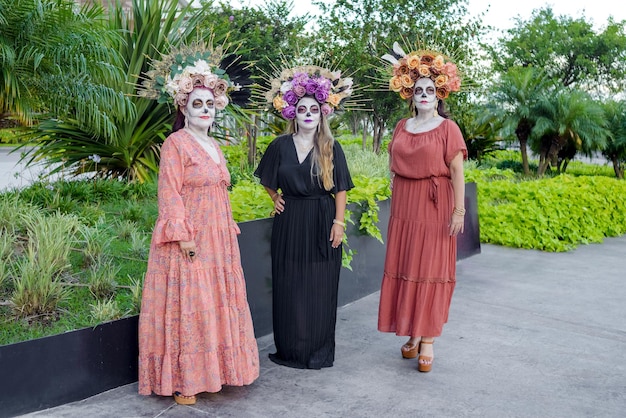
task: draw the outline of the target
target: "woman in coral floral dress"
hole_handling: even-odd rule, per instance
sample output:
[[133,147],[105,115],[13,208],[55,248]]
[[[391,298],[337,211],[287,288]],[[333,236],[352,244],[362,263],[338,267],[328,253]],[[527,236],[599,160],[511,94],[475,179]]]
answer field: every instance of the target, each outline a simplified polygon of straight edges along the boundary
[[216,142],[209,134],[215,118],[216,109],[223,109],[229,102],[227,94],[233,79],[219,78],[206,61],[196,61],[193,67],[189,66],[176,76],[170,75],[170,86],[178,109],[178,118],[172,133],[162,145],[158,189],[159,214],[153,234],[144,285],[139,327],[139,394],[171,396],[180,404],[194,404],[198,393],[220,391],[223,385],[241,386],[251,384],[259,375],[258,351],[251,318],[237,239],[239,229],[232,216],[227,187],[230,181],[225,159]]

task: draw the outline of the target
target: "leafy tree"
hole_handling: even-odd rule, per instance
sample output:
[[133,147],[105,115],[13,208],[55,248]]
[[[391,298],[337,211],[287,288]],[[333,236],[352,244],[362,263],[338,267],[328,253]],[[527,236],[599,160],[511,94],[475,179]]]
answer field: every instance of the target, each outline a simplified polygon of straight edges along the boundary
[[[77,175],[90,172],[101,177],[119,178],[142,182],[154,176],[158,170],[160,144],[171,127],[173,108],[167,104],[138,97],[136,91],[141,75],[149,69],[149,61],[181,43],[196,40],[200,35],[196,30],[202,16],[189,6],[179,9],[177,0],[133,0],[131,12],[124,11],[120,0],[109,11],[108,28],[122,34],[121,42],[116,46],[123,58],[119,68],[124,74],[123,78],[104,78],[100,81],[112,90],[119,92],[131,100],[133,112],[110,111],[109,117],[115,128],[112,132],[100,129],[96,125],[85,123],[68,115],[64,117],[45,120],[35,128],[30,141],[39,145],[28,154],[29,162],[41,161],[51,169],[51,173],[62,171]],[[107,66],[119,65],[116,61]],[[107,98],[94,97],[99,101]]]
[[573,86],[588,91],[592,88],[601,92],[608,90],[615,92],[623,90],[626,85],[626,47],[625,22],[616,22],[611,18],[601,31],[595,32],[592,25],[583,15],[577,18],[566,16],[555,16],[551,7],[534,10],[528,21],[517,18],[515,27],[507,31],[505,36],[489,49],[494,69],[502,73],[515,66],[543,68],[548,78],[559,80],[563,86]]
[[[281,68],[282,62],[299,55],[299,45],[307,45],[309,37],[306,31],[306,26],[310,19],[309,15],[290,17],[294,7],[293,1],[285,0],[272,0],[261,6],[235,8],[232,4],[220,1],[217,5],[215,1],[206,1],[200,22],[200,29],[211,28],[216,34],[216,38],[224,38],[239,46],[238,51],[245,59],[253,64],[255,77],[258,83],[266,87],[268,77],[272,75],[276,68]],[[255,118],[252,123],[245,125],[243,131],[237,136],[245,136],[248,143],[248,162],[253,165],[256,155],[256,145],[257,129],[259,122]],[[267,113],[262,113],[262,124],[273,130],[277,129],[281,132],[285,124],[277,123]],[[265,105],[260,98],[256,98],[258,108],[263,109]]]
[[[356,85],[369,86],[375,81],[383,78],[379,72],[382,65],[379,58],[387,52],[396,40],[401,44],[429,46],[453,57],[461,69],[471,67],[477,38],[484,34],[487,28],[478,20],[468,19],[467,0],[453,0],[446,2],[432,2],[423,0],[411,2],[399,0],[338,0],[332,3],[317,1],[312,2],[322,10],[321,17],[317,23],[319,27],[312,55],[326,55],[353,71]],[[371,100],[372,112],[366,113],[362,117],[370,119],[373,132],[373,149],[379,152],[382,136],[390,122],[408,114],[408,106],[398,99],[397,94],[387,91],[387,84],[368,88],[367,95]],[[454,107],[454,97],[449,100]]]
[[607,139],[607,145],[601,152],[606,158],[612,162],[613,167],[616,177],[620,179],[624,179],[624,168],[626,164],[626,102],[622,101],[609,101],[603,105],[610,134]]
[[542,96],[536,107],[536,120],[532,134],[534,150],[539,153],[540,159],[537,175],[543,175],[550,164],[560,172],[564,172],[568,162],[578,150],[590,156],[592,151],[600,149],[605,146],[607,137],[609,133],[606,129],[606,120],[603,109],[600,104],[592,100],[588,94],[579,90],[571,90],[562,88],[548,95]]
[[94,126],[110,135],[115,129],[114,123],[109,117],[109,113],[132,113],[133,109],[130,103],[123,95],[98,81],[104,79],[123,81],[123,73],[118,69],[123,61],[116,48],[110,47],[120,40],[118,33],[105,27],[103,20],[103,9],[99,6],[87,5],[77,10],[74,2],[69,0],[0,0],[0,77],[4,86],[0,91],[0,118],[12,113],[25,124],[33,123],[34,114],[49,113],[59,116],[70,114],[80,123]]

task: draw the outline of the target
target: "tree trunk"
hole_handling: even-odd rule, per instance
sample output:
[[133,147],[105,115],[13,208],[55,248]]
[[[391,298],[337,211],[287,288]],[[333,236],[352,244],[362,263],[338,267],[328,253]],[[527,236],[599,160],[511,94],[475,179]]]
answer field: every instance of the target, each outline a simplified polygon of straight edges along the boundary
[[519,122],[517,127],[515,131],[517,137],[520,145],[520,151],[521,155],[524,174],[526,176],[530,175],[530,171],[528,158],[527,145],[531,130],[530,122],[524,119]]
[[247,144],[248,152],[248,164],[253,165],[255,164],[256,156],[257,131],[256,122],[257,124],[257,118],[255,114],[252,120],[252,124],[247,124],[246,135]]
[[611,159],[616,177],[616,178],[620,179],[624,179],[624,169],[621,164],[618,158],[614,156]]
[[363,126],[362,133],[362,150],[366,150],[367,148],[368,129],[369,125],[368,120],[367,118],[363,118],[362,121]]
[[381,147],[381,143],[383,127],[382,121],[374,113],[373,118],[373,150],[376,154],[380,154]]

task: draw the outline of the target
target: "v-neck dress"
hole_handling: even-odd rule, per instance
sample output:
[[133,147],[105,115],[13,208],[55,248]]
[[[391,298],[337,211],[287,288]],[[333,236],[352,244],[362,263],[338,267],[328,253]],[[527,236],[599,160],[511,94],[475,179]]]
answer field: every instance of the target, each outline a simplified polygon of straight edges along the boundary
[[447,321],[450,304],[456,281],[456,237],[449,236],[449,224],[454,205],[454,193],[450,176],[449,162],[460,152],[467,158],[467,149],[459,127],[452,120],[446,119],[436,128],[422,133],[411,133],[405,129],[407,119],[403,119],[398,123],[389,146],[391,169],[394,174],[391,207],[386,246],[386,254],[379,306],[378,329],[383,332],[394,332],[400,336],[441,336],[443,326]]
[[346,191],[353,187],[344,153],[339,143],[334,141],[333,176],[335,186],[329,193],[310,176],[312,151],[301,164],[298,159],[292,135],[284,135],[277,138],[269,145],[255,172],[262,185],[282,192],[285,203],[285,211],[274,216],[271,243],[273,311],[273,328],[276,353],[270,355],[271,360],[282,365],[297,368],[319,369],[333,366],[335,351],[335,333],[338,287],[343,247],[333,248],[329,239],[335,213],[334,193]]
[[[218,165],[198,142],[182,129],[168,137],[162,145],[158,187],[158,218],[153,232],[147,270],[144,282],[141,311],[139,321],[139,394],[171,396],[176,390],[186,395],[220,391],[223,385],[241,386],[252,383],[259,375],[258,350],[248,303],[237,237],[239,229],[232,216],[227,187],[231,181],[223,154],[218,146],[220,161]],[[182,256],[178,241],[189,241],[193,239],[196,245],[194,261],[190,263]]]

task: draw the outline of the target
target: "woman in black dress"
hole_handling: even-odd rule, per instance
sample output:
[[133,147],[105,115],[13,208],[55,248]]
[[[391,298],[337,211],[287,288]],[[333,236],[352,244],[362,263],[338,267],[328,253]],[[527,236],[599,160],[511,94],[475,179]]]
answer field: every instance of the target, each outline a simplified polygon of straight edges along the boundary
[[342,257],[342,241],[345,225],[346,192],[353,187],[344,154],[339,143],[334,140],[326,118],[351,92],[351,81],[321,68],[309,66],[291,70],[287,80],[280,80],[280,90],[270,91],[267,96],[282,116],[289,120],[289,133],[278,137],[269,145],[255,173],[274,202],[275,213],[271,244],[272,263],[273,325],[276,353],[269,356],[273,362],[293,368],[319,369],[333,366],[335,347],[335,332],[338,284]]

